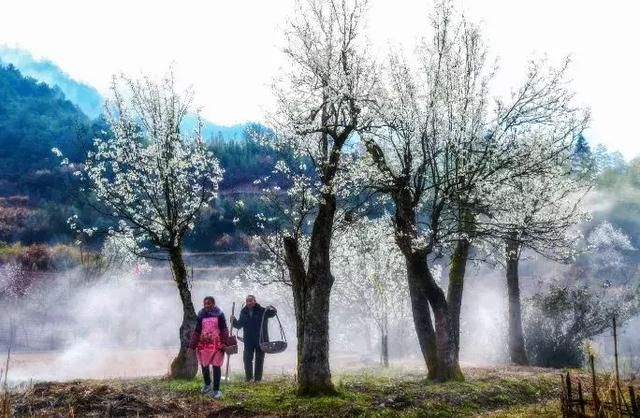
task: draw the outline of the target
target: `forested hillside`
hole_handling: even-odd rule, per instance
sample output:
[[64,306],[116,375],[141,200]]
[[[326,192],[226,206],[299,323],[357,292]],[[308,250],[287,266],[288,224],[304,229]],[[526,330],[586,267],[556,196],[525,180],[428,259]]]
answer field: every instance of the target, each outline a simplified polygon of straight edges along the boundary
[[[53,62],[47,59],[37,59],[25,50],[0,46],[0,65],[12,65],[21,72],[23,76],[29,77],[61,90],[69,101],[75,104],[86,115],[91,119],[97,119],[102,113],[105,99],[96,88],[72,78]],[[204,137],[208,139],[242,140],[249,123],[243,123],[230,126],[224,126],[213,123],[207,120],[202,120],[203,125],[202,132]],[[197,119],[194,114],[189,114],[183,122],[183,129],[193,130],[197,124]]]
[[51,152],[51,147],[58,147],[74,159],[81,158],[82,150],[86,147],[92,122],[73,103],[66,99],[61,90],[22,75],[13,65],[0,67],[0,128],[0,145],[3,151],[0,161],[0,171],[3,176],[13,176],[40,169],[50,169],[59,164]]
[[[24,244],[70,242],[75,238],[67,224],[68,217],[75,213],[87,220],[101,217],[78,193],[80,182],[72,174],[72,169],[60,166],[60,160],[50,151],[56,147],[73,163],[81,163],[91,147],[92,138],[105,134],[108,129],[101,118],[91,120],[78,106],[67,99],[61,89],[25,76],[15,67],[11,64],[0,67],[0,144],[0,242],[20,242]],[[201,221],[187,243],[190,249],[203,250],[246,249],[246,242],[238,239],[237,228],[250,229],[245,218],[238,226],[232,222],[237,215],[233,201],[225,197],[242,195],[249,210],[261,210],[259,201],[255,197],[259,188],[252,183],[256,179],[270,174],[276,161],[285,156],[259,145],[253,140],[252,135],[263,135],[268,132],[258,124],[249,124],[226,128],[207,122],[203,134],[208,134],[211,149],[220,160],[225,170],[220,196],[203,215]],[[189,116],[183,129],[190,130],[195,127],[195,119]]]
[[27,51],[19,49],[0,46],[0,64],[6,65],[11,64],[19,70],[24,76],[31,77],[50,86],[56,86],[63,92],[67,99],[79,107],[81,111],[91,118],[96,118],[101,114],[102,110],[103,99],[96,88],[71,78],[54,63],[47,59],[37,60]]
[[89,146],[91,137],[100,129],[100,121],[93,122],[65,97],[61,90],[22,75],[14,66],[0,66],[0,150],[0,196],[2,200],[0,218],[0,241],[51,242],[70,239],[65,223],[72,207],[82,204],[73,200],[75,186],[72,177],[66,169],[61,169],[58,161],[51,151],[53,147],[59,148],[73,160],[79,161]]
[[[0,195],[2,199],[2,214],[0,220],[0,241],[31,243],[41,242],[50,243],[71,241],[73,237],[66,223],[68,216],[79,211],[81,215],[91,219],[99,216],[81,199],[77,199],[79,183],[51,152],[52,147],[60,149],[67,159],[80,163],[91,146],[92,137],[103,134],[107,127],[101,118],[91,119],[80,110],[79,104],[68,100],[60,87],[49,85],[24,75],[11,63],[0,67],[0,138]],[[216,249],[246,249],[246,242],[237,239],[239,230],[244,235],[252,232],[251,217],[245,215],[262,211],[264,207],[257,197],[260,187],[254,184],[255,180],[271,174],[275,161],[288,157],[256,143],[252,136],[269,133],[259,124],[245,124],[227,128],[204,121],[203,133],[226,173],[220,185],[221,195],[203,215],[201,220],[187,242],[189,248],[200,251]],[[599,205],[594,212],[593,226],[605,220],[622,229],[630,238],[635,248],[640,248],[640,162],[636,159],[627,164],[619,154],[610,154],[602,146],[592,149],[584,137],[576,145],[576,161],[582,164],[590,164],[600,173],[595,190],[607,205]],[[41,75],[54,68],[59,75],[55,79],[73,85],[50,61],[45,69],[24,53],[20,54],[22,66],[39,69]],[[234,200],[239,194],[248,208],[236,224],[232,222],[238,215]],[[197,120],[190,116],[186,118],[184,129],[192,130]],[[5,61],[17,58],[15,53],[5,57]],[[91,100],[98,93],[91,89]],[[85,98],[86,94],[80,94],[76,97]]]

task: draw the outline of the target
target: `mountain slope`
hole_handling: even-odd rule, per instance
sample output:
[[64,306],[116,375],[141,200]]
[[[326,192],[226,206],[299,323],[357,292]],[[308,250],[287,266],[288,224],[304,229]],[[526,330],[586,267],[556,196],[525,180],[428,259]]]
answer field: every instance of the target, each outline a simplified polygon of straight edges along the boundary
[[23,75],[28,76],[52,86],[58,86],[68,100],[75,104],[88,116],[93,119],[99,116],[102,111],[103,98],[95,88],[86,84],[73,79],[55,64],[48,60],[37,60],[27,51],[5,47],[0,47],[0,63],[7,64],[13,64]]
[[[52,87],[57,86],[67,99],[79,107],[82,112],[92,119],[97,118],[102,112],[104,99],[97,89],[86,84],[73,79],[66,73],[50,60],[37,60],[28,52],[23,50],[0,46],[0,65],[5,65],[11,64],[24,75],[45,83]],[[244,123],[227,126],[216,124],[203,118],[203,136],[207,139],[239,140],[243,138],[245,131],[249,124]],[[183,128],[189,131],[196,127],[197,120],[195,115],[188,115],[183,124]]]
[[54,168],[58,163],[51,152],[51,147],[58,147],[71,158],[79,157],[83,147],[77,140],[84,141],[91,124],[89,118],[64,96],[60,89],[51,87],[32,78],[24,77],[13,65],[5,66],[0,65],[0,138],[0,176],[11,177],[34,170]]

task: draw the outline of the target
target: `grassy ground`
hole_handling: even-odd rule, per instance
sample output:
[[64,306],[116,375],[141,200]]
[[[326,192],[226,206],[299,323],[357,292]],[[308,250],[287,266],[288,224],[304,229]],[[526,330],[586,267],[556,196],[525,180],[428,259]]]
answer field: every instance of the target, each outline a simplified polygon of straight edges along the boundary
[[172,381],[157,379],[116,380],[108,381],[83,381],[63,383],[39,383],[12,397],[12,407],[16,416],[132,416],[247,417],[265,416],[270,417],[457,417],[472,416],[495,417],[559,417],[558,403],[559,375],[557,371],[527,368],[465,369],[466,381],[440,384],[426,382],[423,376],[394,370],[368,370],[334,376],[339,395],[335,397],[301,398],[294,396],[295,383],[291,377],[274,377],[257,385],[233,380],[222,387],[223,399],[218,401],[199,393],[201,379],[189,381]]

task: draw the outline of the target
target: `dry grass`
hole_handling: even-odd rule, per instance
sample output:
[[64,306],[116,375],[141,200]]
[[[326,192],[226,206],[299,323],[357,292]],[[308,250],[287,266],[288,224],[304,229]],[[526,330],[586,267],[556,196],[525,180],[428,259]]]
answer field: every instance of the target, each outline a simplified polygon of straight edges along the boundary
[[[252,417],[357,417],[441,417],[486,416],[496,417],[537,416],[521,414],[545,412],[546,416],[554,416],[557,405],[549,402],[558,398],[559,386],[559,375],[557,371],[529,368],[476,368],[465,370],[467,381],[438,384],[425,381],[423,375],[399,370],[366,369],[337,375],[335,379],[339,395],[334,397],[300,398],[295,395],[295,383],[291,377],[274,377],[261,384],[247,384],[238,379],[222,386],[224,398],[220,402],[199,393],[200,379],[185,381],[174,381],[159,379],[110,380],[100,381],[78,381],[63,383],[38,383],[14,394],[11,407],[15,416],[76,416],[81,417],[104,416],[143,416],[200,417],[229,416]],[[547,406],[535,409],[538,404]]]
[[204,397],[158,389],[146,384],[134,382],[117,382],[80,381],[64,383],[40,383],[33,386],[21,393],[15,395],[13,410],[15,416],[71,416],[75,415],[79,417],[106,416],[130,417],[145,416],[206,416],[212,410],[220,409],[220,404]]
[[0,418],[7,418],[11,417],[12,409],[11,399],[11,395],[8,392],[4,391],[0,399]]
[[527,418],[531,417],[540,418],[562,418],[560,403],[558,400],[552,400],[545,403],[515,407],[513,408],[496,410],[486,414],[481,415],[482,418]]

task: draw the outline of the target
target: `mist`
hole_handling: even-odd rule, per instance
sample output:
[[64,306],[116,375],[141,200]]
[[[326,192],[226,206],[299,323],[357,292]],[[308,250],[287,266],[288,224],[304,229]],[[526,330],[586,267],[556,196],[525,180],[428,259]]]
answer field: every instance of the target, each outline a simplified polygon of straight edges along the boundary
[[[85,378],[126,378],[165,375],[179,347],[178,329],[181,321],[182,309],[175,285],[167,276],[167,269],[155,268],[143,275],[112,271],[90,280],[78,270],[40,281],[24,297],[8,300],[0,306],[0,350],[5,353],[10,344],[12,351],[8,380],[13,384],[35,381],[61,381]],[[507,340],[507,303],[504,271],[475,264],[468,269],[462,308],[460,357],[463,367],[503,365],[508,363]],[[197,273],[192,284],[192,294],[196,310],[200,310],[204,296],[212,295],[229,320],[233,301],[237,317],[247,294],[254,294],[261,305],[275,305],[289,344],[285,353],[268,355],[265,364],[265,373],[295,375],[296,365],[295,319],[290,288],[280,284],[265,286],[240,280],[241,267],[207,267]],[[331,337],[331,364],[334,371],[355,370],[380,365],[380,333],[371,319],[354,317],[353,309],[333,300],[330,315]],[[392,367],[404,367],[419,373],[426,371],[409,311],[402,321],[390,328],[389,337],[390,362]],[[537,273],[562,271],[566,266],[534,258],[522,264],[522,301],[538,292],[542,277]],[[640,319],[636,318],[620,329],[620,353],[630,352],[640,344]],[[611,336],[604,335],[594,340],[601,367],[610,367]],[[242,373],[242,356],[231,357],[231,376]],[[276,320],[270,320],[270,336],[272,340],[281,338]],[[625,358],[624,369],[632,371],[638,368],[633,357]]]
[[[178,330],[181,321],[182,309],[174,283],[167,279],[153,279],[154,271],[142,276],[113,271],[89,281],[80,271],[58,275],[32,288],[26,296],[8,301],[0,306],[0,348],[4,354],[10,344],[12,349],[9,378],[14,384],[29,381],[62,381],[83,378],[110,378],[166,375],[170,362],[179,349]],[[264,373],[294,375],[296,366],[295,316],[289,287],[276,284],[267,286],[239,281],[237,276],[241,269],[230,268],[208,269],[205,277],[194,281],[192,287],[194,305],[198,311],[205,296],[212,295],[229,320],[232,304],[236,301],[236,317],[247,294],[255,294],[259,304],[277,306],[289,346],[284,353],[267,356]],[[331,309],[331,357],[333,370],[355,369],[380,364],[379,337],[375,325],[345,312],[345,307],[333,302]],[[473,302],[464,304],[464,329],[474,330],[463,335],[462,359],[474,363],[492,363],[503,359],[496,335],[503,332],[494,320],[501,315],[498,304],[491,302],[501,299],[497,289],[485,288],[482,297],[474,296]],[[410,315],[401,325],[390,330],[390,355],[392,365],[408,364],[419,372],[424,366]],[[241,356],[233,356],[231,362],[231,374],[242,371]],[[276,319],[269,322],[271,339],[281,339]],[[478,277],[473,280],[478,286],[487,287]]]
[[[12,350],[9,380],[16,382],[31,380],[66,380],[80,378],[108,378],[164,375],[179,346],[178,331],[182,317],[182,309],[174,283],[164,279],[152,279],[119,272],[109,272],[90,282],[78,270],[54,278],[31,289],[26,296],[3,303],[0,309],[0,346],[5,353],[10,343]],[[234,273],[233,269],[222,269],[218,272],[209,273],[209,280],[193,282],[192,290],[194,305],[198,311],[205,296],[212,295],[229,319],[233,302],[237,302],[236,317],[247,293],[256,293],[259,303],[278,306],[280,318],[286,326],[293,326],[294,322],[287,306],[270,292],[250,286],[240,286],[233,275],[222,277],[220,273]],[[289,359],[294,360],[295,345],[283,357],[287,362],[278,361],[279,371],[290,366]],[[271,320],[272,338],[278,338],[277,329]]]

